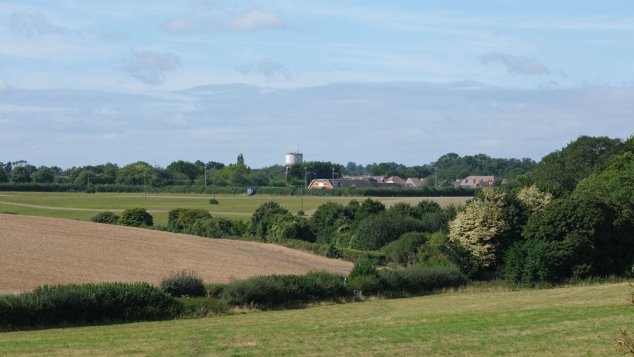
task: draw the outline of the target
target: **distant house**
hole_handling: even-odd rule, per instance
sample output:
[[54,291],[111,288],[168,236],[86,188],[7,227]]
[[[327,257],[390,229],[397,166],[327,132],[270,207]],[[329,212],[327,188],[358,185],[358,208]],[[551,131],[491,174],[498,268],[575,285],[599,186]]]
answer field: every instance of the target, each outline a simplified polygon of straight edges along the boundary
[[471,188],[476,188],[492,186],[494,182],[494,176],[469,176],[467,177],[456,181],[455,185],[456,187]]
[[405,181],[405,185],[406,187],[417,188],[421,187],[423,184],[423,179],[413,178],[409,178]]
[[398,176],[391,176],[384,180],[385,183],[390,183],[395,184],[401,187],[405,186],[406,183],[407,182]]
[[377,185],[376,181],[367,179],[362,179],[343,178],[339,179],[316,179],[312,180],[307,189],[331,189],[338,188],[361,187],[376,187]]

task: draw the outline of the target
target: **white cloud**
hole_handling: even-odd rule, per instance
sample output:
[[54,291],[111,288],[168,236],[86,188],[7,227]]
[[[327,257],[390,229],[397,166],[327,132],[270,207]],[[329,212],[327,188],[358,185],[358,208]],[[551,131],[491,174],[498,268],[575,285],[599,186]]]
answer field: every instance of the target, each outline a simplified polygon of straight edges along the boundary
[[283,28],[285,24],[282,18],[272,12],[256,9],[246,12],[231,19],[226,23],[225,28],[228,30],[243,32],[251,32],[261,30],[266,30]]
[[283,29],[286,25],[284,21],[279,15],[269,11],[257,9],[252,9],[238,14],[222,13],[209,17],[179,17],[171,18],[165,21],[162,26],[163,30],[170,33],[200,32],[205,31],[222,31],[241,32],[246,33],[266,30]]
[[169,52],[161,52],[146,50],[138,52],[132,57],[119,66],[119,69],[123,71],[135,79],[147,85],[158,85],[163,84],[166,80],[165,72],[169,72],[178,69],[181,65],[180,59],[176,54]]
[[550,69],[538,60],[534,58],[530,57],[516,56],[509,54],[497,52],[492,52],[481,56],[480,59],[483,64],[499,63],[503,65],[510,74],[533,75],[546,75],[551,73]]

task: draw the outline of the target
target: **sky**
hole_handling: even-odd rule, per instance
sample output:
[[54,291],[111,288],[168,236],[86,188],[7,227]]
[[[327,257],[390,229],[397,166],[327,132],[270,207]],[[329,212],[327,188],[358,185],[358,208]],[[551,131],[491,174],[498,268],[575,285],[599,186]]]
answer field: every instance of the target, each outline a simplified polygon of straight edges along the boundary
[[31,164],[66,167],[112,162],[122,165],[140,160],[164,166],[175,160],[232,162],[240,152],[252,168],[284,163],[284,153],[300,149],[306,160],[326,160],[341,163],[399,162],[409,165],[426,164],[451,151],[465,156],[481,153],[496,157],[539,158],[582,135],[628,138],[634,133],[634,3],[630,0],[592,1],[487,0],[475,1],[221,1],[205,0],[155,1],[3,0],[0,4],[0,161],[28,160]]

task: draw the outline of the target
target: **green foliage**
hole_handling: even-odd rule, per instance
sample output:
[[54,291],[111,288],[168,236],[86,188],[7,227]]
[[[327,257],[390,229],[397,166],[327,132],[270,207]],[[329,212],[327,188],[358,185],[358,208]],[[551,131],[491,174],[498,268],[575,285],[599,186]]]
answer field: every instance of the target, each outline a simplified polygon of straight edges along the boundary
[[210,204],[215,205],[219,204],[219,201],[217,199],[213,198],[212,197],[209,201]]
[[179,271],[171,274],[163,279],[160,284],[161,289],[173,297],[182,297],[186,296],[191,297],[203,297],[207,295],[207,292],[202,278],[195,273],[190,271]]
[[[265,221],[261,222],[258,231],[258,237],[261,233],[264,234],[267,241],[275,242],[279,242],[292,239],[310,242],[315,242],[316,238],[311,228],[310,222],[307,219],[300,217],[288,214],[284,215],[276,215],[268,217]],[[262,233],[261,229],[266,226],[266,230]]]
[[204,168],[202,164],[197,164],[185,161],[180,160],[171,163],[167,166],[165,170],[170,173],[176,175],[177,177],[181,177],[191,181],[195,180],[199,176],[204,174]]
[[113,224],[117,224],[118,222],[119,216],[110,211],[105,211],[99,213],[93,217],[92,216],[91,221],[98,223]]
[[363,291],[364,295],[379,294],[390,296],[400,296],[408,294],[415,294],[434,291],[440,289],[460,286],[466,284],[466,277],[457,267],[453,265],[422,267],[422,266],[413,265],[408,267],[399,269],[382,269],[375,274],[355,275],[350,275],[347,286],[349,290],[359,290]]
[[552,194],[546,192],[542,192],[537,186],[538,185],[533,184],[532,186],[523,187],[517,194],[517,198],[528,211],[530,215],[532,213],[543,210],[543,209],[553,198]]
[[240,237],[246,233],[248,229],[247,224],[241,221],[228,219],[220,217],[210,217],[196,220],[188,231],[191,234],[203,237],[214,238]]
[[4,168],[0,167],[0,183],[4,183],[9,182],[9,177],[5,171]]
[[362,255],[356,262],[350,274],[349,273],[349,278],[353,278],[359,276],[377,276],[377,271],[375,262],[372,258],[367,255]]
[[435,172],[434,176],[431,176],[432,179],[437,176],[439,185],[447,184],[453,180],[463,178],[469,175],[493,175],[497,178],[512,178],[518,175],[529,171],[535,166],[535,162],[530,159],[514,159],[492,158],[484,154],[460,157],[457,153],[449,153],[440,157],[433,165]]
[[160,289],[144,283],[129,284],[121,283],[108,283],[106,284],[97,284],[46,286],[39,287],[32,291],[18,295],[8,295],[0,296],[0,330],[4,330],[31,327],[60,326],[102,322],[127,321],[142,321],[166,319],[178,316],[181,311],[181,305],[173,298],[166,294]]
[[578,182],[596,172],[605,168],[612,157],[623,152],[625,144],[619,139],[611,139],[607,137],[596,137],[582,136],[559,151],[554,152],[544,157],[531,173],[530,177],[540,189],[557,197],[569,194],[575,189]]
[[181,316],[186,317],[205,317],[226,314],[230,312],[229,306],[224,301],[215,298],[201,297],[193,298],[190,297],[178,299],[182,306],[182,311]]
[[409,232],[402,235],[396,240],[386,245],[382,249],[386,256],[388,261],[394,264],[406,266],[415,263],[417,259],[417,254],[419,247],[425,243],[429,239],[429,235],[425,233],[415,232]]
[[138,227],[143,226],[153,226],[153,217],[147,212],[145,208],[132,208],[124,210],[118,220],[118,224],[128,226]]
[[385,206],[381,202],[368,198],[361,203],[354,217],[357,222],[358,222],[372,215],[378,214],[386,210]]
[[329,243],[334,232],[342,226],[349,223],[349,218],[346,209],[340,204],[331,202],[327,202],[317,208],[317,209],[310,219],[310,223],[313,231],[315,234],[319,243]]
[[391,295],[413,294],[427,292],[450,287],[458,287],[466,284],[467,279],[456,266],[452,265],[424,267],[413,265],[406,268],[398,269],[384,269],[379,272],[379,276],[384,294]]
[[598,201],[608,202],[619,205],[634,207],[634,152],[627,152],[623,154],[615,157],[604,171],[594,174],[580,182],[573,194],[576,197],[584,197],[591,198]]
[[23,166],[19,167],[15,167],[11,172],[10,181],[16,183],[27,183],[31,182],[31,173],[30,173],[28,168]]
[[334,243],[332,241],[331,243],[325,246],[321,246],[325,249],[323,249],[323,253],[326,257],[331,258],[339,258],[341,257],[341,253]]
[[32,174],[31,175],[32,182],[37,183],[53,183],[55,179],[55,171],[49,168],[44,167],[39,169]]
[[159,170],[153,167],[149,164],[141,161],[124,166],[116,172],[116,184],[131,185],[157,186],[159,183]]
[[405,216],[414,217],[416,216],[415,212],[415,208],[410,205],[410,204],[403,202],[398,202],[386,210],[391,214]]
[[555,200],[542,211],[531,216],[524,229],[524,236],[528,242],[514,247],[513,254],[508,256],[506,272],[508,279],[517,283],[530,284],[541,281],[556,282],[572,277],[581,278],[588,276],[605,276],[611,274],[622,274],[631,268],[634,257],[634,242],[631,235],[634,230],[634,218],[633,211],[614,207],[592,199],[571,197],[566,199]]
[[449,223],[449,239],[469,252],[473,257],[478,269],[485,269],[493,267],[496,262],[496,254],[501,254],[496,250],[505,237],[509,229],[509,225],[505,219],[503,210],[505,207],[506,196],[504,192],[495,191],[492,189],[483,189],[479,197],[468,203],[464,211],[459,212],[454,220]]
[[180,208],[179,208],[168,211],[168,227],[171,231],[176,232],[181,232],[190,233],[195,222],[200,219],[204,219],[211,218],[211,214],[206,210],[202,209]]
[[238,306],[256,306],[262,308],[286,307],[304,304],[312,302],[338,299],[346,295],[346,290],[343,284],[343,278],[334,274],[323,272],[314,272],[303,276],[293,275],[283,275],[261,276],[229,283],[224,288],[220,295],[229,305]]
[[391,242],[399,238],[403,233],[412,232],[421,232],[426,231],[426,227],[423,226],[422,222],[412,218],[390,214],[389,212],[384,212],[366,218],[359,223],[356,240],[352,242],[354,248],[369,250],[373,250],[378,249]]
[[259,224],[268,217],[278,214],[289,214],[288,210],[280,206],[277,202],[273,201],[269,201],[264,203],[259,207],[255,211],[251,217],[251,234],[256,235]]

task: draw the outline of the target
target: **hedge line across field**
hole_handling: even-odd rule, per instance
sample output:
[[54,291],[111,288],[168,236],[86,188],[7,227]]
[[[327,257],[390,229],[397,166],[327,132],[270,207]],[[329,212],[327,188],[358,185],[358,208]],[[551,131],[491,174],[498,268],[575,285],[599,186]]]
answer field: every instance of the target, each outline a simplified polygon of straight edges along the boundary
[[[182,185],[151,187],[140,185],[101,184],[91,185],[30,183],[0,183],[0,191],[35,192],[108,192],[137,193],[141,192],[162,193],[237,194],[245,194],[248,187],[221,186]],[[473,196],[475,191],[471,189],[448,187],[437,189],[433,187],[425,187],[417,189],[409,188],[344,188],[329,190],[310,190],[293,187],[272,187],[265,186],[255,188],[258,195],[296,195],[319,196],[349,196],[372,197],[432,197],[443,196],[450,197]]]

